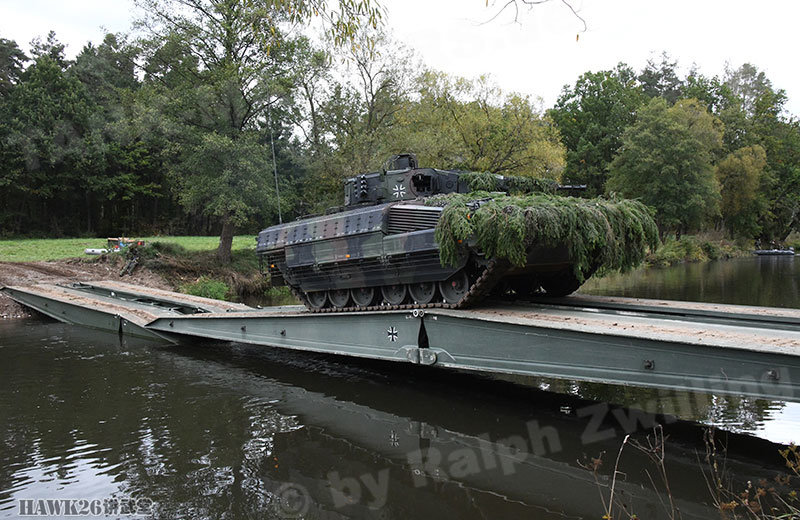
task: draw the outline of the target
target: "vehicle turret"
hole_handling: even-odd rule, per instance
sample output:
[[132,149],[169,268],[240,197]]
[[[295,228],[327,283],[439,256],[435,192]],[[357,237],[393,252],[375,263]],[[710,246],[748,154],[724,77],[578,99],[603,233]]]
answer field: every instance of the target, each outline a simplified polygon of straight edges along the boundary
[[460,179],[459,172],[418,167],[417,159],[414,154],[397,154],[387,160],[382,171],[362,174],[345,181],[345,206],[350,207],[365,204],[376,204],[406,200],[412,200],[433,195],[457,192],[461,193],[470,192],[469,187],[465,181]]

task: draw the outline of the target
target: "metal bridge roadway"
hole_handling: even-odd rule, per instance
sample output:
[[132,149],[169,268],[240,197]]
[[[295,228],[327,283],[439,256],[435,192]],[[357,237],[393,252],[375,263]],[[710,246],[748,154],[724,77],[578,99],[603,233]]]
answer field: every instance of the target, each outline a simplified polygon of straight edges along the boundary
[[459,369],[748,396],[800,402],[800,309],[788,309],[586,296],[574,296],[515,304],[490,302],[478,308],[463,310],[436,309],[318,314],[306,312],[300,305],[262,309],[115,282],[93,282],[84,284],[5,287],[1,290],[13,299],[61,321],[122,334],[178,343],[202,338]]

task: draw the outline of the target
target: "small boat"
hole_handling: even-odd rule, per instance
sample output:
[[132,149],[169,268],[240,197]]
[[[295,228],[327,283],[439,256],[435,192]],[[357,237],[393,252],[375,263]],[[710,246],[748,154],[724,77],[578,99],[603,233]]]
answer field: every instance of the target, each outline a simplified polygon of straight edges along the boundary
[[795,252],[793,247],[789,247],[788,249],[777,249],[755,250],[753,254],[766,256],[771,255],[779,255],[794,256]]
[[84,250],[84,253],[88,255],[101,255],[109,252],[109,250],[108,249],[88,248]]

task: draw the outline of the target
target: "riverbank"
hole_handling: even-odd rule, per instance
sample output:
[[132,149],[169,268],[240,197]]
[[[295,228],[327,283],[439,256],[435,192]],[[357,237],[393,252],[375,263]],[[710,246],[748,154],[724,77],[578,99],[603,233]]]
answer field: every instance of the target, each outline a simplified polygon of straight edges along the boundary
[[733,241],[710,235],[684,235],[677,241],[673,236],[667,237],[656,251],[647,255],[645,262],[648,267],[666,267],[680,263],[695,262],[704,262],[752,256],[754,247],[747,241]]
[[[124,263],[120,255],[110,255],[89,259],[77,258],[52,261],[18,262],[0,261],[0,285],[5,286],[30,285],[40,283],[69,283],[81,281],[92,281],[106,279],[119,279],[119,272]],[[150,287],[171,290],[172,286],[160,275],[148,269],[135,269],[132,274],[124,277],[124,281]],[[4,295],[0,293],[0,319],[24,318],[31,315],[30,311]]]
[[[261,302],[270,298],[279,304],[293,301],[289,294],[279,291],[270,294],[267,280],[259,271],[257,259],[252,246],[252,236],[246,242],[249,247],[244,247],[244,240],[240,240],[232,252],[232,263],[223,267],[216,260],[212,237],[175,237],[151,242],[138,250],[138,262],[131,273],[120,274],[130,259],[130,252],[105,254],[100,256],[27,261],[9,261],[8,248],[0,251],[0,285],[27,285],[39,283],[66,283],[107,279],[124,281],[150,287],[227,300]],[[19,249],[11,248],[22,258],[57,256],[66,253],[74,253],[75,244],[69,240],[35,241],[38,247],[32,249],[19,241],[2,241],[6,244],[20,245]],[[29,311],[6,297],[0,294],[0,320],[30,316]],[[190,249],[181,244],[189,244]]]
[[214,250],[191,251],[178,244],[170,242],[153,242],[150,246],[142,249],[140,255],[140,260],[143,268],[159,275],[176,291],[211,298],[243,302],[254,297],[264,297],[270,287],[267,278],[261,274],[256,254],[253,247],[233,249],[231,264],[221,265],[216,259]]

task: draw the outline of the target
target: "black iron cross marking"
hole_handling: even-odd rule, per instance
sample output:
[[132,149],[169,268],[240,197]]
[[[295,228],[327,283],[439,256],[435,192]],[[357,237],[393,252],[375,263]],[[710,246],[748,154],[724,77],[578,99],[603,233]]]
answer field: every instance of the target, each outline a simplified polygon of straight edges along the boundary
[[398,338],[398,333],[397,329],[393,326],[388,329],[387,330],[387,336],[392,342],[396,342]]

